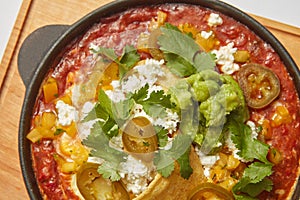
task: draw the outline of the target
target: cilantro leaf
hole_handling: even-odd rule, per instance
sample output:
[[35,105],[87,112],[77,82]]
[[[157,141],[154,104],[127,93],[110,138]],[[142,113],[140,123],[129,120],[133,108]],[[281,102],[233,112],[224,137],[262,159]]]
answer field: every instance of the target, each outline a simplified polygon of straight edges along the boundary
[[158,38],[158,44],[160,45],[160,49],[165,52],[172,53],[178,55],[179,55],[192,64],[195,53],[199,51],[200,49],[199,47],[192,38],[178,31],[172,30],[174,29],[169,29],[165,27],[161,27],[162,34]]
[[160,91],[153,91],[150,95],[150,97],[145,101],[150,102],[153,104],[157,104],[162,106],[166,108],[173,108],[174,106],[171,101],[171,99],[170,101],[171,95],[169,94],[166,95],[163,90],[158,90]]
[[92,49],[93,52],[97,54],[100,54],[106,58],[117,63],[118,64],[119,64],[118,57],[115,53],[114,49],[110,48],[107,48],[99,46],[97,50]]
[[129,46],[127,44],[123,50],[123,53],[120,60],[120,63],[126,66],[127,70],[131,69],[140,59],[140,55],[137,53],[137,49],[132,46]]
[[166,115],[166,108],[172,108],[175,106],[174,105],[171,101],[171,95],[166,95],[163,90],[155,91],[154,91],[148,95],[148,92],[149,86],[147,83],[146,85],[137,91],[133,94],[131,94],[131,98],[138,104],[142,105],[145,112],[150,116],[154,118],[167,116]]
[[146,84],[146,85],[131,95],[131,98],[135,100],[136,103],[138,103],[142,102],[147,98],[148,94],[149,84]]
[[272,189],[273,183],[270,179],[266,178],[263,179],[263,180],[259,182],[254,184],[252,183],[248,184],[246,187],[241,189],[241,192],[249,194],[251,197],[255,197],[259,195],[259,194],[265,190],[266,191],[270,192]]
[[103,178],[110,179],[112,181],[119,181],[121,177],[120,176],[116,169],[118,167],[114,165],[116,164],[115,163],[109,162],[104,162],[103,164],[99,166],[97,171],[99,171],[97,172],[103,176]]
[[167,65],[170,67],[171,71],[180,76],[184,77],[206,69],[214,69],[215,63],[211,55],[204,52],[200,53],[200,49],[199,45],[195,42],[193,38],[179,31],[172,26],[169,25],[161,27],[162,34],[158,38],[158,43],[165,56],[167,61]]
[[156,134],[157,132],[158,142],[160,147],[164,147],[167,144],[168,140],[168,130],[163,128],[162,126],[154,126],[155,130]]
[[130,116],[130,113],[134,105],[134,103],[133,99],[126,99],[115,103],[114,101],[113,105],[113,109],[112,107],[113,115],[113,116],[115,120],[119,127],[121,127],[126,121]]
[[177,160],[179,165],[180,165],[180,172],[182,177],[186,179],[188,179],[192,173],[193,171],[190,165],[189,159],[190,147],[192,140],[190,136],[184,134],[180,134],[175,137],[173,141],[172,146],[169,150],[161,150],[157,153],[155,155],[154,159],[154,163],[157,169],[157,170],[163,177],[167,177],[171,175],[175,168],[175,160]]
[[[260,194],[263,190],[269,191],[272,189],[272,185],[273,185],[272,181],[266,178],[268,176],[272,174],[272,165],[270,164],[266,164],[258,162],[253,162],[249,167],[245,169],[243,176],[239,182],[233,187],[233,191],[235,196],[245,197],[245,195],[249,195],[251,197],[255,197]],[[240,194],[241,192],[245,194]]]
[[90,151],[91,156],[97,157],[103,159],[104,163],[99,167],[99,173],[103,174],[105,177],[109,177],[113,181],[119,180],[120,179],[120,175],[118,173],[118,165],[126,159],[123,158],[127,155],[125,153],[117,150],[109,146],[109,139],[102,129],[101,123],[97,122],[93,125],[93,127],[90,134],[87,138],[83,140],[83,144],[88,147],[91,148],[91,153]]
[[120,61],[118,55],[117,56],[114,50],[115,49],[110,48],[98,47],[97,51],[92,49],[92,51],[95,53],[100,54],[106,58],[118,64],[119,66],[119,70],[120,78],[122,78],[126,72],[130,70],[135,64],[137,62],[140,60],[140,57],[136,49],[132,46],[130,46],[126,45],[121,56],[120,57]]
[[166,64],[169,68],[171,72],[178,76],[182,77],[186,77],[196,73],[196,71],[195,67],[183,58],[180,56],[175,54],[169,53],[165,53],[164,55],[167,62],[166,63]]
[[189,157],[190,151],[191,149],[189,148],[185,153],[180,156],[177,160],[180,166],[180,171],[181,177],[186,178],[184,179],[188,179],[193,172],[193,170],[189,164],[185,164],[188,163],[190,163]]
[[231,134],[231,139],[235,145],[239,150],[238,155],[245,159],[249,161],[257,160],[250,165],[246,168],[242,177],[239,181],[233,188],[234,195],[236,199],[246,200],[253,199],[264,190],[269,191],[272,189],[272,181],[266,178],[272,174],[272,170],[273,164],[268,161],[266,157],[268,153],[269,146],[251,137],[251,131],[250,127],[246,125],[231,118],[230,117],[227,125],[229,130]]
[[266,157],[268,153],[269,147],[267,144],[263,143],[258,140],[251,137],[251,131],[250,127],[242,123],[240,123],[234,120],[230,120],[229,124],[230,124],[228,127],[231,133],[231,138],[234,143],[239,150],[238,155],[248,161],[252,161],[253,159],[257,159],[267,164],[269,163],[269,162]]

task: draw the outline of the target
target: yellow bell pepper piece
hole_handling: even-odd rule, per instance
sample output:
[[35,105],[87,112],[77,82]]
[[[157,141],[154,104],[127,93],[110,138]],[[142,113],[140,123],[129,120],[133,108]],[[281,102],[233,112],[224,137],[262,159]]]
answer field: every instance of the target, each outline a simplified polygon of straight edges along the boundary
[[47,103],[48,103],[57,98],[58,94],[58,88],[57,83],[55,79],[51,77],[47,81],[43,86],[43,92],[46,104]]

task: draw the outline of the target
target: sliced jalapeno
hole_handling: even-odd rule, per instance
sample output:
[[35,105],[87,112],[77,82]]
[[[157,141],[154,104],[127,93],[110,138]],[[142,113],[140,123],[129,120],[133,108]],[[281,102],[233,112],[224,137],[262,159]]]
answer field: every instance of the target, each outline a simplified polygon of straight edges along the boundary
[[151,155],[158,147],[158,142],[156,133],[151,123],[147,118],[143,117],[135,117],[129,121],[124,130],[122,135],[122,139],[125,150],[129,152],[134,154],[142,159],[147,160],[151,159]]
[[206,182],[208,183],[203,183],[194,188],[189,196],[188,200],[199,200],[206,199],[205,196],[209,196],[209,194],[213,195],[223,200],[234,200],[233,195],[228,191],[222,187],[213,183],[212,183]]
[[111,199],[130,200],[129,195],[123,186],[119,181],[113,182],[112,182],[108,179],[104,179],[97,171],[99,165],[94,163],[85,163],[80,169],[76,175],[77,185],[78,188],[83,197],[87,200],[96,200]]
[[238,82],[244,93],[245,98],[247,102],[248,106],[253,108],[258,109],[262,108],[268,105],[279,95],[280,91],[280,82],[278,78],[274,72],[268,68],[259,64],[250,63],[245,65],[241,68],[237,74]]

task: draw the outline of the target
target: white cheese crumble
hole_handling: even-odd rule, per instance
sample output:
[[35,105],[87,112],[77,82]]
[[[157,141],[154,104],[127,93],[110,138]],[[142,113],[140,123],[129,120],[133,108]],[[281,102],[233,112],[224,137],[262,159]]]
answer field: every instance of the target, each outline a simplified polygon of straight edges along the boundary
[[257,128],[254,122],[249,120],[245,123],[251,128],[251,133],[252,139],[257,139],[258,135],[257,130]]
[[110,147],[120,151],[123,151],[123,146],[124,148],[122,138],[122,134],[118,134],[117,136],[114,136],[110,139],[109,144]]
[[81,140],[86,139],[90,133],[90,132],[92,128],[95,123],[96,122],[101,120],[99,119],[91,120],[86,122],[82,122],[82,121],[94,107],[95,103],[91,102],[85,102],[83,106],[77,110],[79,110],[79,119],[80,119],[78,123],[77,122],[77,127],[78,135]]
[[162,65],[164,64],[164,60],[156,61],[158,60],[152,59],[146,59],[144,64],[138,65],[134,67],[133,72],[136,72],[120,81],[114,81],[110,84],[113,88],[113,90],[107,90],[106,93],[112,101],[117,102],[124,100],[125,100],[125,95],[128,93],[133,93],[138,90],[145,86],[147,83],[149,86],[149,91],[157,90],[157,88],[150,89],[151,87],[155,87],[155,85],[154,85],[157,81],[159,77],[163,77],[165,75],[162,69]]
[[71,125],[72,121],[76,122],[78,119],[78,113],[75,108],[75,107],[69,105],[65,103],[61,100],[60,100],[56,102],[56,107],[58,114],[58,123],[63,126],[66,126]]
[[154,177],[154,173],[155,168],[153,165],[149,166],[146,166],[142,161],[137,159],[130,155],[128,155],[126,162],[124,162],[120,163],[120,172],[119,172],[123,182],[126,187],[128,192],[131,192],[136,195],[140,194],[142,192],[147,189],[148,185],[148,184]]
[[216,162],[216,161],[220,159],[219,155],[215,154],[217,155],[207,155],[202,152],[201,151],[197,145],[195,148],[195,152],[196,152],[200,160],[202,165],[203,165],[204,171],[204,175],[207,177],[211,176],[210,175],[210,170],[212,167]]
[[214,26],[221,25],[223,23],[223,19],[221,18],[219,14],[213,13],[211,13],[208,19],[208,25],[210,26]]
[[159,118],[153,118],[146,114],[144,110],[143,111],[143,106],[139,104],[136,104],[133,109],[132,118],[137,117],[145,117],[155,126],[161,126],[167,130],[171,133],[175,132],[177,128],[177,126],[180,121],[180,119],[177,113],[172,111],[171,109],[166,109],[166,111],[167,115],[163,118],[157,117]]
[[221,65],[221,71],[226,74],[232,74],[240,69],[239,65],[235,63],[234,62],[234,54],[237,50],[237,48],[233,48],[234,44],[233,42],[230,43],[226,45],[228,46],[223,46],[218,49],[220,50],[213,50],[212,53],[216,55],[216,63],[220,65]]
[[201,31],[201,33],[200,33],[202,38],[207,39],[208,39],[211,35],[212,37],[213,31],[208,31],[210,32],[205,31]]

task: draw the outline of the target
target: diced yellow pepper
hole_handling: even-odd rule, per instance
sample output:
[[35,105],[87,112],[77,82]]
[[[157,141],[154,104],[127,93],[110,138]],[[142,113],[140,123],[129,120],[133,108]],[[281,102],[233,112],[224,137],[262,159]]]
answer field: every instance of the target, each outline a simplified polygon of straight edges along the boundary
[[149,28],[150,31],[152,31],[158,28],[164,24],[166,20],[167,16],[167,13],[160,11],[158,11],[157,14],[157,20],[154,19],[154,17],[150,23]]
[[64,102],[65,104],[72,105],[72,100],[69,94],[64,94],[64,95],[55,100],[55,102],[59,101],[60,100]]
[[263,119],[262,127],[262,131],[261,133],[263,137],[265,140],[269,140],[272,139],[272,128],[269,120],[265,119],[264,121]]
[[219,185],[230,192],[231,191],[232,191],[233,186],[237,184],[236,183],[239,181],[229,176],[229,177],[225,179],[227,180],[222,181],[224,182],[219,183]]
[[187,23],[183,23],[185,24],[181,24],[178,26],[179,30],[181,30],[183,33],[192,34],[193,38],[197,37],[196,36],[199,32],[196,28],[196,27],[191,24]]
[[64,162],[61,167],[61,171],[65,173],[71,173],[75,171],[76,171],[78,165],[74,162]]
[[35,128],[33,129],[28,133],[26,137],[32,142],[34,143],[38,141],[43,138],[43,136],[40,132],[40,131]]
[[166,20],[167,16],[167,14],[165,12],[159,11],[157,13],[157,21],[159,25],[160,26],[164,24]]
[[240,161],[232,155],[229,155],[228,158],[226,168],[227,169],[231,171],[235,170],[239,165],[240,163]]
[[48,103],[55,99],[56,97],[57,99],[58,92],[58,88],[57,83],[55,79],[51,77],[47,81],[43,86],[43,92],[46,104],[47,103]]
[[75,79],[75,75],[74,72],[69,72],[67,76],[67,84],[71,85],[74,84]]
[[118,80],[119,78],[119,67],[117,63],[113,62],[104,70],[104,71],[99,84],[100,87],[105,90],[110,90],[112,89],[111,82],[114,80]]
[[77,127],[75,122],[73,120],[72,123],[68,126],[60,126],[62,125],[57,126],[57,129],[60,129],[65,131],[70,137],[74,138],[76,136],[77,132]]
[[35,127],[40,126],[41,126],[41,116],[40,115],[36,115],[33,120],[33,123]]
[[238,50],[238,52],[237,50],[235,54],[234,52],[234,60],[237,62],[243,63],[247,62],[250,58],[250,53],[246,50]]
[[292,120],[292,118],[287,108],[283,105],[280,105],[275,108],[275,112],[272,118],[271,124],[274,128],[275,127],[279,126],[283,124],[287,124],[291,122]]
[[209,38],[206,38],[208,39],[202,37],[200,32],[196,36],[195,40],[198,45],[207,52],[211,51],[213,49],[218,46],[220,42],[219,41],[215,36],[213,33]]
[[141,33],[138,38],[137,43],[137,49],[140,51],[144,52],[149,53],[149,34]]
[[64,155],[69,157],[76,163],[80,165],[84,162],[86,162],[88,158],[89,152],[81,143],[79,139],[76,139],[69,136],[69,135],[65,133],[64,132],[58,140],[59,142],[59,147],[61,151]]
[[230,172],[226,169],[223,168],[223,167],[216,165],[218,166],[216,166],[212,168],[210,173],[210,177],[215,183],[224,181],[226,178],[230,176]]
[[282,161],[283,157],[281,153],[280,154],[279,150],[273,147],[269,150],[267,157],[269,161],[276,165],[280,163]]
[[55,132],[54,129],[49,129],[42,127],[36,127],[37,130],[38,128],[38,130],[43,137],[44,138],[53,139],[55,137],[54,132]]
[[43,114],[42,112],[41,125],[42,127],[46,129],[50,129],[55,126],[57,118],[55,114],[52,112],[44,112]]

